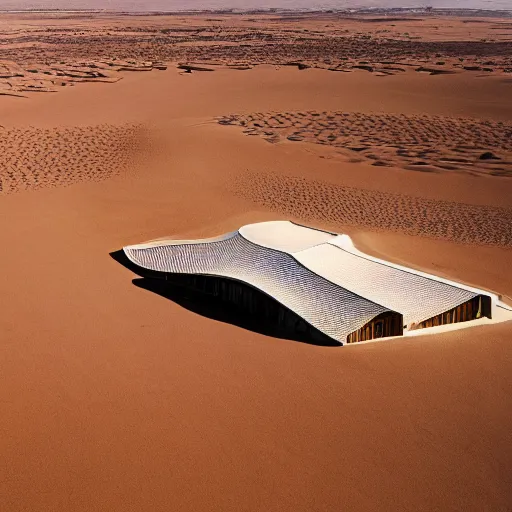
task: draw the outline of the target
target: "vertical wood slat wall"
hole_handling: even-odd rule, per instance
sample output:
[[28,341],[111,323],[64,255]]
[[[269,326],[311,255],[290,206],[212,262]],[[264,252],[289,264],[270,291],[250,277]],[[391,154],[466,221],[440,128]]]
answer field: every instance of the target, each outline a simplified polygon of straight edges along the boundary
[[450,310],[419,323],[415,328],[418,329],[468,321],[480,318],[484,316],[490,318],[491,318],[491,300],[489,296],[479,295]]
[[[358,330],[352,333],[347,336],[347,343],[356,343],[373,339],[394,336],[398,336],[403,334],[403,317],[401,314],[394,312],[388,312],[377,316]],[[380,332],[378,328],[379,323],[381,327]]]

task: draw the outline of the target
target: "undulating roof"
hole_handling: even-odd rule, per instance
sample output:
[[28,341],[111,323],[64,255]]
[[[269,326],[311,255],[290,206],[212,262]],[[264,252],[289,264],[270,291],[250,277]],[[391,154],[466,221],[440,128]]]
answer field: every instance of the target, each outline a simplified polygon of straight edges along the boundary
[[403,315],[405,324],[417,323],[449,310],[479,295],[479,291],[449,281],[373,258],[357,250],[347,235],[338,235],[302,226],[286,221],[273,221],[244,226],[237,231],[213,239],[192,241],[162,240],[126,247],[124,251],[129,260],[138,266],[152,271],[220,276],[245,282],[267,294],[300,316],[307,322],[325,334],[343,343],[349,334],[357,330],[381,313],[397,312]]
[[405,324],[418,323],[451,309],[480,294],[460,287],[414,273],[410,270],[392,266],[386,262],[372,259],[347,244],[339,244],[337,238],[326,243],[295,253],[294,257],[305,266],[319,275],[359,295],[369,298],[382,305],[403,315]]
[[384,307],[349,291],[307,269],[288,253],[253,243],[237,232],[220,241],[201,243],[168,243],[141,248],[134,246],[124,248],[125,255],[134,263],[143,268],[161,272],[212,275],[225,277],[245,282],[267,294],[300,316],[307,322],[332,338],[341,342],[345,341],[348,334],[356,330],[376,316],[389,310]]

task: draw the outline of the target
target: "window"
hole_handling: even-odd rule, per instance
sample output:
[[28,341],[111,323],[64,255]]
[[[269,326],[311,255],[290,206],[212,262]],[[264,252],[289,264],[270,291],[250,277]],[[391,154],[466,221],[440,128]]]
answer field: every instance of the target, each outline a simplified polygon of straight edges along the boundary
[[378,320],[380,321],[375,322],[374,333],[374,337],[377,338],[383,337],[384,325],[384,321],[382,320]]

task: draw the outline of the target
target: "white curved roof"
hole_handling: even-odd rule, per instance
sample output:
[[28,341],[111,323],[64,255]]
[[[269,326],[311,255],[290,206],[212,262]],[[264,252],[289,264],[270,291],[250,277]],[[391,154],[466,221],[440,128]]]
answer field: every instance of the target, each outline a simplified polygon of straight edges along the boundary
[[469,300],[478,294],[470,291],[428,278],[384,264],[378,263],[365,257],[347,251],[331,243],[327,243],[293,254],[297,260],[312,271],[331,281],[364,297],[368,297],[390,309],[399,312],[403,315],[405,324],[418,323],[451,309]]
[[267,294],[300,316],[307,322],[328,336],[343,343],[348,335],[388,309],[367,299],[358,296],[317,275],[299,263],[290,254],[258,245],[249,241],[238,232],[221,241],[190,244],[166,244],[140,248],[133,246],[124,248],[125,255],[135,264],[146,269],[169,273],[183,273],[221,276],[245,282]]
[[166,238],[162,238],[153,240],[139,244],[124,247],[123,249],[124,251],[132,249],[145,249],[162,246],[169,245],[191,245],[207,243],[220,241],[228,239],[237,234],[236,231],[217,236],[203,239],[189,240]]
[[449,310],[482,293],[490,296],[495,304],[497,297],[485,292],[371,257],[357,250],[348,235],[338,235],[302,226],[286,221],[275,221],[247,225],[232,233],[206,240],[161,240],[125,247],[124,252],[131,261],[142,268],[161,272],[215,275],[243,281],[267,294],[293,311],[319,330],[342,343],[346,340],[347,335],[359,329],[373,318],[384,312],[397,312],[403,315],[406,324],[420,322]]
[[327,232],[309,228],[287,221],[271,221],[269,222],[257,223],[244,226],[239,229],[239,233],[246,239],[261,246],[290,253],[301,251],[326,242],[335,238],[337,236]]

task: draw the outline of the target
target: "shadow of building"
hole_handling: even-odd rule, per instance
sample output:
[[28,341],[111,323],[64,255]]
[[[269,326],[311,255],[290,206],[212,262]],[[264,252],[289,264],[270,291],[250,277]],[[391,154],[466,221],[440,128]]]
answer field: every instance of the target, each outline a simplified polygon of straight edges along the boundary
[[340,347],[339,343],[306,322],[298,315],[258,289],[243,282],[223,277],[206,275],[165,273],[145,269],[136,265],[127,258],[123,251],[116,251],[110,255],[115,260],[141,277],[132,281],[134,285],[168,299],[186,309],[209,319],[231,324],[250,331],[273,337],[321,346]]

